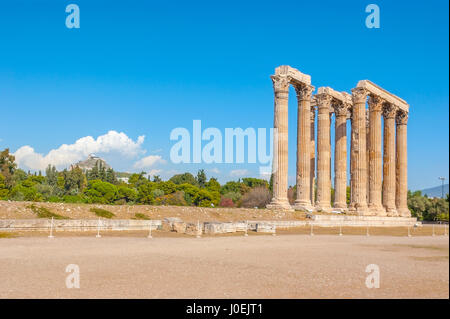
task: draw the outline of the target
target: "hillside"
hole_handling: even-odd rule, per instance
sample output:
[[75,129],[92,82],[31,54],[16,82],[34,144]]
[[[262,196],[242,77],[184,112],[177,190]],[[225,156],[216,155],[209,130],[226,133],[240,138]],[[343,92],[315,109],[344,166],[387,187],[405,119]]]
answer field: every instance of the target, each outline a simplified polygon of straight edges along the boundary
[[[429,197],[441,197],[442,193],[442,185],[438,186],[421,190],[422,194],[422,195],[426,195]],[[449,184],[445,184],[444,187],[444,198],[449,192]]]

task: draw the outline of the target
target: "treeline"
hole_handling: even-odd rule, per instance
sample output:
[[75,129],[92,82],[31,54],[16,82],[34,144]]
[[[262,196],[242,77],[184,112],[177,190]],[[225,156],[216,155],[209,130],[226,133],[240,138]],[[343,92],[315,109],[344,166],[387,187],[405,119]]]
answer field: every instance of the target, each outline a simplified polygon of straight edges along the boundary
[[154,176],[152,180],[143,172],[130,175],[127,183],[118,179],[117,174],[112,168],[107,169],[100,163],[92,169],[84,172],[77,166],[69,170],[57,171],[54,166],[48,166],[43,176],[42,172],[34,173],[26,172],[17,168],[14,156],[10,154],[8,148],[0,153],[0,199],[18,201],[83,203],[120,204],[144,204],[213,207],[217,206],[228,207],[264,207],[270,201],[271,195],[269,184],[266,180],[254,178],[245,178],[241,180],[228,182],[222,186],[215,178],[208,178],[203,170],[199,170],[197,176],[187,173],[175,175],[167,181],[162,181],[159,176]]
[[[196,177],[189,173],[179,174],[172,177],[167,181],[163,181],[159,176],[154,176],[151,181],[144,172],[130,175],[127,183],[118,179],[116,172],[112,169],[107,169],[100,164],[87,172],[83,172],[78,166],[68,170],[58,171],[52,166],[47,167],[44,175],[40,172],[32,174],[17,168],[14,156],[10,154],[8,148],[0,153],[0,200],[61,202],[72,203],[137,204],[195,206],[208,207],[254,207],[263,208],[270,202],[272,185],[265,180],[254,178],[245,178],[241,180],[228,182],[222,186],[215,178],[208,178],[203,170],[199,170]],[[444,199],[423,197],[420,191],[414,192],[408,191],[408,206],[413,216],[423,220],[449,220],[449,195]],[[295,186],[288,190],[289,201],[293,204],[295,200]],[[350,188],[347,186],[347,203],[350,198]],[[331,189],[333,203],[335,190]]]

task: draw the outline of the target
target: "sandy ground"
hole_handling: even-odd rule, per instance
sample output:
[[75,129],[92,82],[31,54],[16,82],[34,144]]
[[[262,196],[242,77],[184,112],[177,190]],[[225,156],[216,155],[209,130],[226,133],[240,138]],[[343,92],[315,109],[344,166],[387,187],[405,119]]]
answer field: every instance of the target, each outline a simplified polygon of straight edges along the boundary
[[[238,236],[192,238],[172,238],[164,237],[149,239],[143,237],[58,237],[51,239],[43,237],[0,238],[0,298],[7,298],[449,298],[449,237],[441,236],[413,237],[363,236],[309,235],[260,236],[252,235],[248,237]],[[77,264],[80,269],[80,288],[67,289],[65,268],[70,264]],[[368,264],[378,264],[380,272],[380,288],[367,288],[365,282],[368,275],[365,271]]]

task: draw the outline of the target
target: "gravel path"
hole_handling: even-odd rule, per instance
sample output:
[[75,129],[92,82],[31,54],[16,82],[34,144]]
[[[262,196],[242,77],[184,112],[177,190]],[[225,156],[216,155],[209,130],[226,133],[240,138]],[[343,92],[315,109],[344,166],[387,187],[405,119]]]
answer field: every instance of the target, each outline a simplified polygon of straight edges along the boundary
[[[7,298],[449,298],[449,237],[439,236],[434,237],[332,236],[285,235],[281,236],[220,237],[214,238],[156,238],[152,239],[124,237],[62,237],[51,239],[39,237],[10,238],[0,239],[0,298]],[[69,264],[78,264],[80,271],[80,288],[67,289],[65,268]],[[368,275],[365,271],[368,264],[377,264],[380,270],[380,288],[368,289],[365,284]]]

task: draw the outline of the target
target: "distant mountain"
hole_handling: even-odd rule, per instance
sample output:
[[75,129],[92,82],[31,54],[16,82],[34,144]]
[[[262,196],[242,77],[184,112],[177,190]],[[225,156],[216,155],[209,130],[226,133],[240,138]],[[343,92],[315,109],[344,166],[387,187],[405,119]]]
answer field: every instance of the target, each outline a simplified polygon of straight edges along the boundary
[[[442,184],[441,186],[437,186],[435,187],[422,190],[421,189],[422,195],[426,195],[429,197],[441,197],[442,195]],[[444,184],[444,199],[446,195],[447,194],[449,193],[449,184]]]

